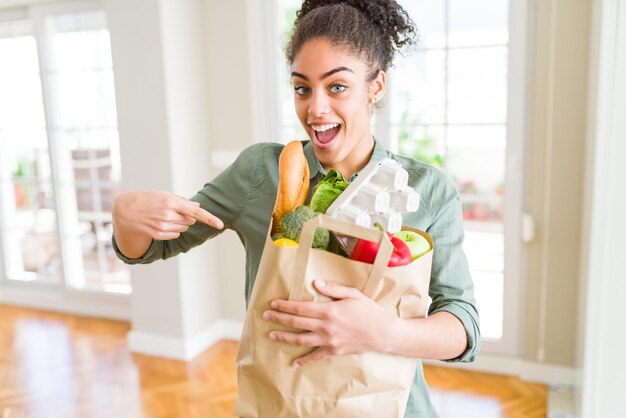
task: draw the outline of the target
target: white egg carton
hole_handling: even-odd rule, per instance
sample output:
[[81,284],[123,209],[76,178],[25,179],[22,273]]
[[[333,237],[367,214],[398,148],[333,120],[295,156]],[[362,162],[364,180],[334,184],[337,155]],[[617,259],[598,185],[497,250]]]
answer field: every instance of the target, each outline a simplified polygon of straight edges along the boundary
[[[402,213],[413,212],[419,210],[420,195],[408,186],[408,173],[396,160],[386,158],[377,162],[373,162],[364,167],[356,178],[341,194],[327,210],[326,214],[332,217],[345,220],[369,228],[374,228],[375,223],[380,223],[387,232],[394,233],[402,230]],[[354,240],[348,240],[343,237],[338,237],[343,249],[350,255],[354,244]]]

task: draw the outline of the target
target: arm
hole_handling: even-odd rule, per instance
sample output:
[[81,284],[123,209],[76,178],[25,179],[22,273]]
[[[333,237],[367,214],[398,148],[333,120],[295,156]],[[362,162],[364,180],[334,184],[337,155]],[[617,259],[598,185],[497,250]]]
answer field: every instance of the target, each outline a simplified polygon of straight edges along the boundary
[[266,312],[264,318],[292,327],[310,331],[303,333],[295,333],[283,331],[272,331],[270,338],[288,343],[318,348],[309,354],[297,360],[296,365],[303,365],[317,361],[329,355],[370,352],[374,351],[419,358],[440,359],[453,359],[458,357],[467,349],[467,337],[462,323],[452,314],[442,311],[426,318],[410,319],[401,319],[388,312],[364,295],[357,289],[327,282],[317,280],[313,283],[319,292],[338,300],[331,302],[305,302],[277,300],[272,303],[272,310]]
[[200,203],[191,201],[179,196],[166,192],[133,192],[123,194],[116,198],[113,208],[113,219],[114,237],[118,248],[125,257],[136,259],[142,257],[146,252],[154,240],[167,240],[176,239],[198,220],[217,229],[222,229],[224,225],[221,220],[200,207]]
[[233,228],[241,211],[243,202],[257,184],[257,170],[263,153],[258,150],[260,144],[252,146],[241,152],[236,161],[209,183],[193,197],[189,199],[166,192],[135,192],[122,194],[115,201],[113,211],[113,245],[118,257],[128,264],[142,264],[168,258],[187,251],[219,233],[225,228]]
[[448,312],[442,311],[426,318],[416,319],[402,319],[396,318],[387,328],[380,340],[382,343],[377,350],[398,355],[428,359],[453,359],[459,357],[467,349],[467,337],[463,326],[459,319]]

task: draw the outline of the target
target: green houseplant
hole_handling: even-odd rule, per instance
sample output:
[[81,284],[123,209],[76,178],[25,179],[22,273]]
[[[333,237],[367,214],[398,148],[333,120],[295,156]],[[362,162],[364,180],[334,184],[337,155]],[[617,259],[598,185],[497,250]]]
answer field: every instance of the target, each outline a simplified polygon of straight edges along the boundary
[[398,136],[398,144],[400,154],[434,166],[442,169],[444,165],[444,158],[441,154],[438,146],[437,139],[430,134],[427,129],[423,129],[423,133],[418,132],[420,126],[418,117],[414,117],[413,120],[409,120],[408,110],[402,114],[400,130]]
[[24,207],[28,205],[28,197],[23,180],[26,178],[27,170],[27,164],[24,159],[20,159],[17,163],[17,167],[12,174],[14,188],[15,202],[17,207]]

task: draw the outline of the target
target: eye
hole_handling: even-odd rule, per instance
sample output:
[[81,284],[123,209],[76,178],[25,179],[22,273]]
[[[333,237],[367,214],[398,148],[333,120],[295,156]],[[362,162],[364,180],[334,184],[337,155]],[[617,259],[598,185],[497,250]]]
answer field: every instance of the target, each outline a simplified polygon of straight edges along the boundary
[[339,84],[335,84],[331,86],[330,87],[330,91],[333,93],[340,93],[344,92],[347,88],[347,86]]
[[310,91],[307,87],[303,86],[294,86],[294,93],[298,96],[303,96],[307,95]]

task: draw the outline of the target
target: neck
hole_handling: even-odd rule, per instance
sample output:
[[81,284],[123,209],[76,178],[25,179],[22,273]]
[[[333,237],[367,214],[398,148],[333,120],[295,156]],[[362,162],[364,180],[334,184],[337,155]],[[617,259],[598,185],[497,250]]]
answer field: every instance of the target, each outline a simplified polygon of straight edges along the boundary
[[348,180],[356,173],[366,166],[372,156],[374,148],[374,140],[371,134],[368,137],[363,139],[363,144],[359,144],[343,161],[337,163],[332,166],[322,164],[322,166],[327,173],[331,168],[336,170],[341,173],[344,179]]

